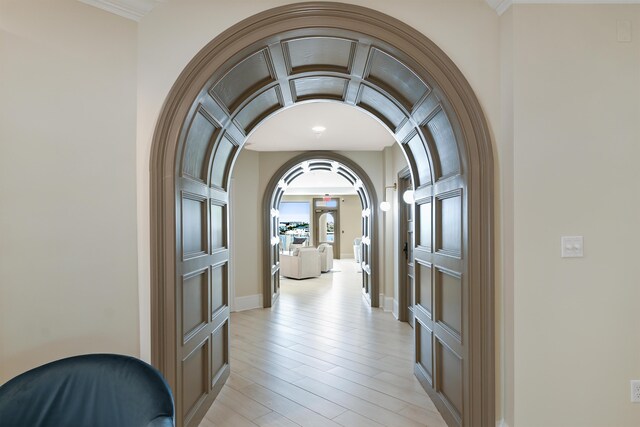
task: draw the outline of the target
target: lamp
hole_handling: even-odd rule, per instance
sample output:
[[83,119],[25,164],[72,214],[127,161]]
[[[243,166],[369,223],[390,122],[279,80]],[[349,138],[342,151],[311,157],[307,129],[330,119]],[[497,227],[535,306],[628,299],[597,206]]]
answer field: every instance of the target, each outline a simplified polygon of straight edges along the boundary
[[415,199],[414,190],[410,189],[407,189],[403,194],[403,199],[405,203],[410,204],[410,205],[415,203]]
[[[391,204],[385,200],[381,202],[379,206],[382,211],[385,212],[389,211],[391,208]],[[386,190],[392,187],[395,192],[397,189],[397,183],[394,182],[393,185],[384,187],[385,191],[385,199],[386,197]]]

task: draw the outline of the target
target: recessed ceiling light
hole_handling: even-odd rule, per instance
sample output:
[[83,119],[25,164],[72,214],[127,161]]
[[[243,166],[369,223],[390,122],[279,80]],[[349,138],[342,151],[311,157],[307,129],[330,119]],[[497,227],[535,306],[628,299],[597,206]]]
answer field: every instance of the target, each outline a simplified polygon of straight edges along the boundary
[[321,133],[325,131],[327,129],[323,126],[315,126],[310,129],[315,133]]

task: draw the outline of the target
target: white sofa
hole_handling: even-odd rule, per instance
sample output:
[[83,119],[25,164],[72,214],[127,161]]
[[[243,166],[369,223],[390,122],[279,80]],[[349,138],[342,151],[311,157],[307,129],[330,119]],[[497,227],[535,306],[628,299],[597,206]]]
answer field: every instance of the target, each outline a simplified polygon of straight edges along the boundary
[[317,249],[312,247],[304,247],[293,250],[292,255],[282,254],[280,256],[280,273],[282,276],[299,279],[321,276],[321,256]]
[[322,273],[330,271],[333,267],[333,247],[329,244],[323,243],[318,246],[318,252],[320,253],[321,267],[321,271]]

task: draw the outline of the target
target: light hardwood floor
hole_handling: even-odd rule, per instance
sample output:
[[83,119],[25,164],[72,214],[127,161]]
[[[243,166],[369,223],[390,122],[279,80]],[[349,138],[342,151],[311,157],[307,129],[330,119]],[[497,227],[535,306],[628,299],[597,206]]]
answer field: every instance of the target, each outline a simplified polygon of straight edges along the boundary
[[445,423],[429,398],[413,375],[413,331],[407,323],[399,322],[389,313],[367,307],[362,298],[360,288],[360,275],[353,260],[334,260],[334,273],[325,273],[319,278],[303,280],[281,279],[281,297],[273,308],[240,312],[231,314],[231,374],[225,386],[202,422],[201,427],[224,426],[319,426],[390,426],[394,427],[415,426],[446,427]]

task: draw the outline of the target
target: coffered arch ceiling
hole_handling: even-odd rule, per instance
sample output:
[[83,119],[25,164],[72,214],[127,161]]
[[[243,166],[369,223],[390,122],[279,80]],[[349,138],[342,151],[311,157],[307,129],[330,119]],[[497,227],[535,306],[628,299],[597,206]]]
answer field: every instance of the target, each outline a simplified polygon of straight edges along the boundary
[[[471,88],[451,60],[426,37],[401,22],[370,9],[336,3],[302,3],[269,10],[235,25],[208,44],[189,64],[172,89],[159,120],[154,139],[152,160],[152,293],[153,362],[162,370],[176,393],[176,410],[180,425],[196,425],[228,376],[228,287],[229,237],[227,224],[229,178],[236,158],[251,131],[274,113],[297,103],[318,100],[342,103],[368,112],[387,127],[408,157],[416,190],[415,302],[415,373],[451,426],[488,426],[494,423],[492,188],[492,150],[484,116]],[[277,280],[277,242],[264,255],[273,261],[266,280]],[[372,286],[372,306],[377,292]]]

